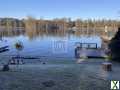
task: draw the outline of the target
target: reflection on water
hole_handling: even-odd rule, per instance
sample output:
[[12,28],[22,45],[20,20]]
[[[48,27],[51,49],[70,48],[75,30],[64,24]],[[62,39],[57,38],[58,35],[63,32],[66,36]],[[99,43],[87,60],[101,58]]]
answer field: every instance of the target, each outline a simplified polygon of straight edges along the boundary
[[[99,48],[100,46],[101,48],[101,41],[100,37],[96,36],[88,37],[90,36],[83,36],[79,33],[70,33],[56,30],[48,31],[50,30],[43,31],[45,30],[26,30],[23,29],[19,30],[0,30],[0,34],[1,40],[7,40],[7,42],[6,42],[10,47],[10,51],[3,54],[8,55],[16,55],[16,51],[17,52],[14,46],[14,44],[18,41],[19,41],[23,42],[24,48],[21,52],[20,50],[20,55],[27,56],[47,56],[48,58],[59,57],[67,57],[74,58],[74,53],[75,43],[78,42],[84,43],[88,42],[93,43],[97,43]],[[1,43],[3,43],[2,41]]]
[[12,37],[16,36],[23,35],[25,34],[25,30],[0,30],[0,37]]

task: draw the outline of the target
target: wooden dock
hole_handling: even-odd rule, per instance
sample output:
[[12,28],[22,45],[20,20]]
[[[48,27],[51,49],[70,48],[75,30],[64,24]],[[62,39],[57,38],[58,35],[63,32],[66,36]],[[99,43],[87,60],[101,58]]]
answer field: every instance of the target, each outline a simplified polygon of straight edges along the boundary
[[82,55],[87,56],[89,58],[104,58],[105,56],[106,55],[104,50],[92,49],[94,50],[90,49],[80,49],[75,52],[75,56],[76,58],[80,58]]
[[105,50],[97,47],[97,44],[93,43],[77,43],[77,47],[75,49],[75,57],[78,58],[86,56],[86,57],[91,58],[104,58],[106,54],[105,55]]

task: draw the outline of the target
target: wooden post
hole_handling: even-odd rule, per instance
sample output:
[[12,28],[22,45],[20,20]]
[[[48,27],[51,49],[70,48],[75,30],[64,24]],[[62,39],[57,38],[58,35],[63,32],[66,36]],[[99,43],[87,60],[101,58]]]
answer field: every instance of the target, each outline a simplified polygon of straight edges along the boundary
[[108,62],[104,63],[102,65],[103,70],[108,71],[112,71],[112,64]]

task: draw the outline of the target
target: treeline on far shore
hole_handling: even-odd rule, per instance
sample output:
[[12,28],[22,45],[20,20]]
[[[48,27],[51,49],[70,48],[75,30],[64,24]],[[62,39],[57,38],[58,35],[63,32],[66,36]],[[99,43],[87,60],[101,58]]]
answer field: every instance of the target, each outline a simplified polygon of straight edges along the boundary
[[61,30],[65,30],[74,29],[78,30],[85,29],[93,29],[97,30],[107,28],[112,30],[116,30],[120,25],[120,21],[118,20],[112,20],[108,19],[110,20],[104,19],[99,20],[97,19],[98,20],[93,19],[89,19],[85,20],[81,19],[71,20],[71,18],[60,18],[60,19],[58,18],[50,20],[40,19],[42,18],[38,19],[28,16],[28,17],[24,19],[10,18],[0,18],[0,29],[12,29],[20,27],[18,28],[24,28],[29,30],[30,29],[35,30],[33,29],[37,30],[35,29],[40,30],[47,30],[49,29],[54,30],[52,29],[58,30],[56,29]]

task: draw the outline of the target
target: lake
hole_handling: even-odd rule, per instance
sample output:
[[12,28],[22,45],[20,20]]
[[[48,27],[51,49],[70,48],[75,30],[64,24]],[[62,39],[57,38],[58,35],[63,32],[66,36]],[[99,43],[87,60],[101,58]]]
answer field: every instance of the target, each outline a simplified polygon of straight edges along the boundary
[[97,47],[100,48],[102,43],[101,38],[98,36],[93,35],[91,36],[82,35],[78,35],[70,33],[63,33],[65,34],[57,33],[47,33],[43,32],[41,33],[27,32],[21,31],[15,30],[17,31],[1,31],[0,34],[1,36],[0,47],[2,46],[9,45],[10,50],[6,52],[0,54],[3,55],[8,56],[17,55],[18,51],[15,48],[15,43],[19,41],[22,42],[23,46],[24,46],[23,50],[19,51],[19,54],[22,56],[32,56],[41,57],[45,57],[49,59],[50,58],[74,58],[74,54],[75,44],[76,42],[87,43],[97,43]]

